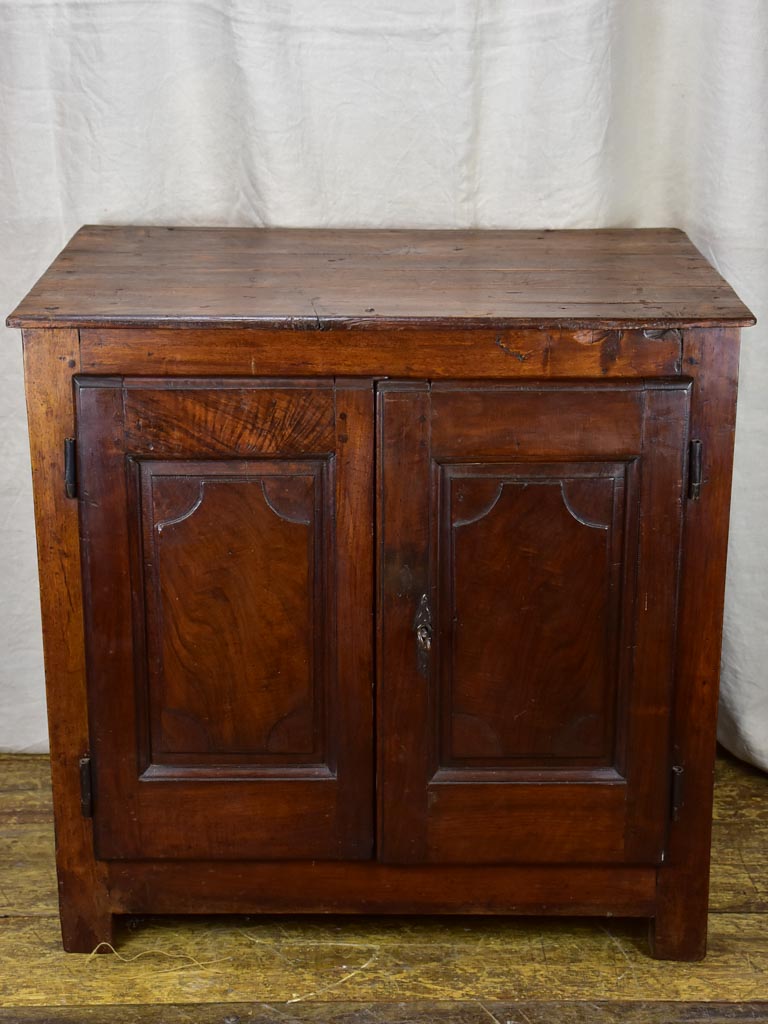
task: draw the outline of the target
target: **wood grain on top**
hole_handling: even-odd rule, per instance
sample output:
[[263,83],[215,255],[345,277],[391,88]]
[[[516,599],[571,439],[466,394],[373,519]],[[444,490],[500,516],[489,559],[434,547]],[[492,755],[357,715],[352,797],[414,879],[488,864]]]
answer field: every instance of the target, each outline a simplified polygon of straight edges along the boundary
[[619,229],[543,231],[192,228],[86,226],[79,231],[6,322],[12,327],[196,326],[201,327],[253,326],[322,329],[333,327],[404,327],[429,323],[449,328],[559,325],[565,327],[663,327],[689,325],[751,325],[755,318],[681,231],[670,229]]

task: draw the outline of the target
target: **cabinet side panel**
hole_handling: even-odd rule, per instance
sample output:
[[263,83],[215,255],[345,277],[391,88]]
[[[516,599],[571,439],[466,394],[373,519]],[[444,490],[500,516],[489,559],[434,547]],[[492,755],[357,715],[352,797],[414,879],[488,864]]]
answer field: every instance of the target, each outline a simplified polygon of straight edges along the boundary
[[684,372],[692,378],[690,437],[703,443],[703,477],[699,501],[687,499],[683,537],[672,736],[672,763],[682,769],[679,805],[670,829],[665,863],[658,871],[657,912],[651,938],[654,955],[660,958],[695,960],[705,956],[717,709],[739,357],[739,330],[686,331],[684,346]]
[[77,502],[66,497],[64,487],[64,438],[74,435],[72,377],[79,369],[78,334],[73,330],[29,330],[24,332],[24,358],[39,566],[47,699],[56,837],[56,853],[63,941],[66,950],[86,952],[111,936],[111,923],[103,868],[94,859],[91,821],[82,816],[78,761],[88,750],[88,734],[79,535]]

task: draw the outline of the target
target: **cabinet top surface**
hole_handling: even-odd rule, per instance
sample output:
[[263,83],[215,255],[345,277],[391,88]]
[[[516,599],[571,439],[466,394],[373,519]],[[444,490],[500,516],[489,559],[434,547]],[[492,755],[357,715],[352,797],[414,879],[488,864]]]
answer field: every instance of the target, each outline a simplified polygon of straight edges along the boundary
[[564,327],[656,327],[694,325],[746,326],[755,322],[751,312],[681,231],[670,229],[614,229],[541,231],[198,228],[85,226],[79,231],[6,321],[11,327],[292,327],[309,329],[399,327],[427,325],[458,328],[557,325]]

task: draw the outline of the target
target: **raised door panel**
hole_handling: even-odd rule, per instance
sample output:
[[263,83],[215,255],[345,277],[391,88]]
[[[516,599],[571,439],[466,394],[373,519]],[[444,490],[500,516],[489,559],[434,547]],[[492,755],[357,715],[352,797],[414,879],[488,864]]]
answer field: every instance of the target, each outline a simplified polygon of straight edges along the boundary
[[194,767],[199,773],[206,764],[322,764],[326,751],[323,703],[328,669],[323,660],[328,632],[325,617],[327,595],[326,498],[331,483],[328,461],[276,461],[212,462],[145,461],[135,464],[141,513],[144,593],[147,627],[147,735],[145,745],[147,766]]
[[379,856],[393,862],[508,862],[657,863],[662,856],[668,800],[668,738],[688,389],[687,383],[646,385],[507,387],[382,385],[380,397],[379,553],[382,579],[379,708]]
[[[371,499],[371,390],[363,386],[335,387],[332,382],[154,381],[81,378],[76,382],[92,756],[94,767],[96,853],[103,858],[358,858],[371,856]],[[349,644],[337,643],[337,629],[355,637]]]
[[622,589],[621,568],[623,562],[626,503],[634,463],[498,464],[494,465],[451,464],[440,466],[440,577],[439,584],[441,677],[445,684],[441,702],[441,766],[612,766],[615,743],[615,682],[620,676],[622,598],[633,588]]

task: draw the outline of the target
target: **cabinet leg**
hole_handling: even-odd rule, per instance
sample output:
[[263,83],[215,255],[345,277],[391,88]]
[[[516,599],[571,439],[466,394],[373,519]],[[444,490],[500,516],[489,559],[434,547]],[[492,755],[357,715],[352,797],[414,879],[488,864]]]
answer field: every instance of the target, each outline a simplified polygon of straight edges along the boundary
[[[113,914],[99,908],[62,901],[60,906],[61,918],[61,932],[64,951],[74,953],[91,953],[102,943],[113,943]],[[109,952],[108,947],[102,947],[98,952]]]
[[681,878],[677,872],[671,872],[667,875],[660,871],[656,917],[650,920],[649,939],[651,955],[657,959],[684,961],[700,961],[706,956],[707,943],[708,893],[705,877],[703,886],[700,879],[696,880],[699,884],[691,884],[692,880]]

